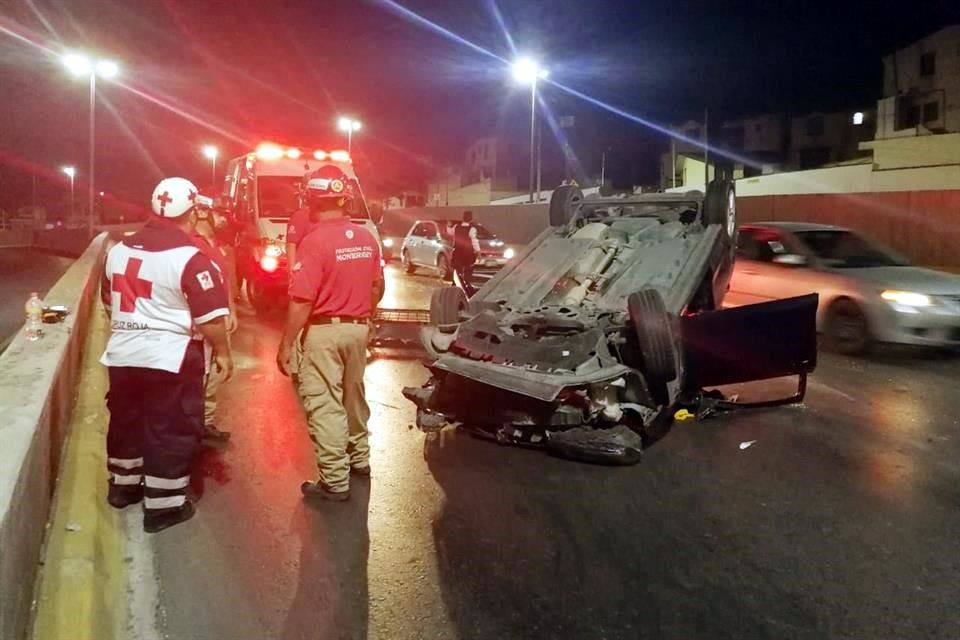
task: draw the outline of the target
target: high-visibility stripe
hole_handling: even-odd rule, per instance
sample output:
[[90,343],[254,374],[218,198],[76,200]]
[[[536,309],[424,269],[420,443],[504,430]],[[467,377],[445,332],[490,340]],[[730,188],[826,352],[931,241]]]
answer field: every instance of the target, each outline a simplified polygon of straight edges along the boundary
[[177,495],[158,498],[144,497],[144,505],[145,509],[158,509],[175,508],[184,505],[185,501],[185,495]]
[[114,473],[112,477],[113,484],[118,485],[139,485],[142,479],[142,474],[122,475]]
[[108,464],[116,466],[123,469],[136,469],[142,467],[144,463],[143,457],[127,459],[108,457]]
[[168,490],[182,489],[188,486],[189,482],[189,475],[173,479],[154,477],[156,476],[146,475],[144,479],[145,486],[149,488]]

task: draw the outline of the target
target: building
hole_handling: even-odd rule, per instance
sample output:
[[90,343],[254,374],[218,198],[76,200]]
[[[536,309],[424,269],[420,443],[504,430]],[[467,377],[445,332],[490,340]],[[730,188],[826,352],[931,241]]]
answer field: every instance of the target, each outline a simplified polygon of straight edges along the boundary
[[873,139],[876,125],[876,113],[871,110],[856,111],[815,112],[790,119],[788,164],[793,168],[803,170],[851,161],[861,156],[860,143]]
[[517,178],[511,169],[516,158],[514,146],[506,136],[486,136],[475,141],[466,148],[460,167],[447,167],[439,172],[428,182],[426,201],[429,206],[484,205],[494,200],[516,195],[520,192],[517,187]]
[[953,25],[940,30],[883,58],[883,97],[878,104],[877,140],[931,134],[960,132],[960,25]]

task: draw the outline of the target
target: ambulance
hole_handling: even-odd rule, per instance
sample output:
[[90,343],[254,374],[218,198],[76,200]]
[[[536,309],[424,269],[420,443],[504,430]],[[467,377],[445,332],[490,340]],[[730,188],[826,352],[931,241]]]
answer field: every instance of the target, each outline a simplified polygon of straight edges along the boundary
[[273,143],[262,143],[253,151],[229,161],[222,194],[233,213],[239,230],[237,244],[237,277],[244,282],[248,299],[259,313],[285,310],[288,272],[285,250],[287,224],[292,214],[303,206],[304,177],[325,165],[335,165],[354,183],[359,197],[354,204],[351,216],[354,223],[366,227],[380,243],[378,231],[361,192],[349,153],[343,150],[310,149],[303,147],[288,147]]

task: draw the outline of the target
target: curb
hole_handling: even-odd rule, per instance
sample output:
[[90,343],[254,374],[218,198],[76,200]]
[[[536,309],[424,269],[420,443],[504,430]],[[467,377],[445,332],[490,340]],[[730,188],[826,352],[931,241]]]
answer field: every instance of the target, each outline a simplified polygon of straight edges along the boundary
[[30,637],[34,640],[100,640],[123,637],[126,624],[126,580],[124,539],[121,534],[120,515],[106,503],[105,494],[108,478],[106,466],[105,442],[107,418],[104,396],[108,386],[106,371],[97,361],[105,345],[108,329],[102,310],[94,308],[83,353],[81,373],[76,388],[76,402],[71,416],[60,476],[58,480],[36,589]]

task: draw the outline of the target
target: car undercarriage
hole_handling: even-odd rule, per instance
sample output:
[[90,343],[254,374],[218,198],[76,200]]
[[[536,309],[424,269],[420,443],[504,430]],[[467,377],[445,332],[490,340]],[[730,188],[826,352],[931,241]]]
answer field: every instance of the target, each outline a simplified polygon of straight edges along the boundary
[[404,395],[418,406],[417,426],[428,433],[452,424],[504,443],[543,447],[565,456],[586,461],[627,464],[638,461],[645,441],[683,406],[698,414],[705,408],[731,407],[701,392],[706,387],[790,375],[801,376],[801,392],[785,401],[802,399],[803,379],[816,365],[815,296],[737,309],[719,310],[732,267],[736,228],[735,196],[731,185],[718,181],[702,192],[584,200],[576,188],[558,188],[550,204],[550,225],[510,266],[503,269],[469,299],[455,286],[437,290],[431,303],[431,323],[421,330],[421,340],[430,357],[431,378],[423,387],[404,389]]

